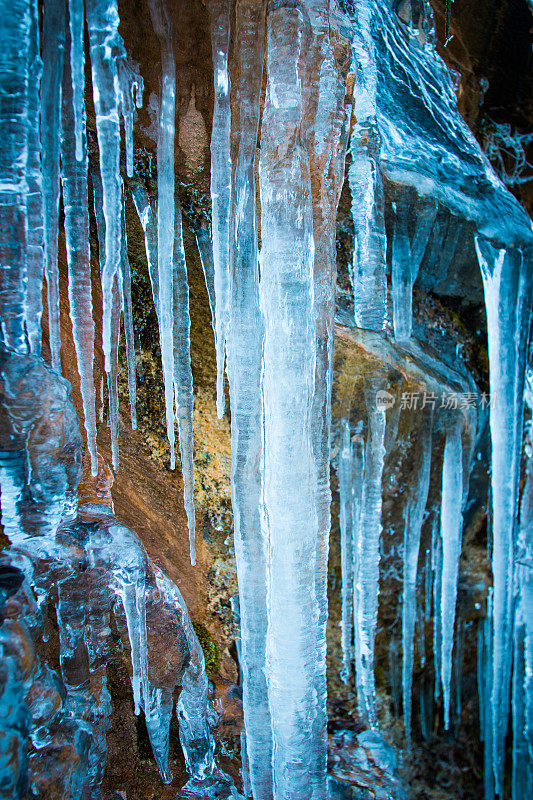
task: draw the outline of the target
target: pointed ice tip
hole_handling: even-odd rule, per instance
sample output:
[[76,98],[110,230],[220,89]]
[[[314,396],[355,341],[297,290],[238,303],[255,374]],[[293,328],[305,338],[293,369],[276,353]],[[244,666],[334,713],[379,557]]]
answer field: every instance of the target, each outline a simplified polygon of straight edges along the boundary
[[193,567],[196,566],[196,555],[194,547],[190,549],[190,558],[191,564]]
[[98,460],[96,454],[91,453],[91,474],[93,477],[97,477],[98,473]]

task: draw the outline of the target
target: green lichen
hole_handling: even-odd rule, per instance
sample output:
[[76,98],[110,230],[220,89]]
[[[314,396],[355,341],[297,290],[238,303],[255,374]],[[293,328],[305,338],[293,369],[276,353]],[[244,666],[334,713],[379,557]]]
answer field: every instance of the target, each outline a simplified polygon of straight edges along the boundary
[[205,626],[197,622],[193,622],[193,627],[196,634],[204,655],[206,672],[209,678],[219,671],[220,663],[220,656],[218,647],[214,639]]

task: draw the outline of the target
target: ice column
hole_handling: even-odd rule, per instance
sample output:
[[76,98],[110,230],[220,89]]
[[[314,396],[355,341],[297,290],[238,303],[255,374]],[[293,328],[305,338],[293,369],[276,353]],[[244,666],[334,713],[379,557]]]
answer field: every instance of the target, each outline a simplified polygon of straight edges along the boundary
[[414,638],[417,605],[416,598],[416,584],[421,532],[429,488],[431,456],[432,414],[425,421],[419,433],[421,444],[417,457],[415,472],[414,488],[407,500],[404,510],[403,590],[402,599],[402,649],[403,653],[402,670],[403,714],[406,739],[410,740],[411,728],[411,705]]
[[250,783],[255,800],[269,800],[272,796],[272,732],[265,671],[267,623],[267,544],[260,514],[261,490],[261,361],[263,337],[263,324],[259,306],[258,234],[255,180],[255,161],[263,67],[263,55],[266,2],[257,3],[252,0],[238,0],[235,6],[235,36],[240,45],[235,55],[236,77],[231,86],[233,169],[233,211],[231,234],[232,260],[232,278],[230,282],[227,357],[231,409],[232,491],[235,551],[238,577],[242,651],[243,702]]
[[309,778],[322,742],[313,725],[317,711],[316,658],[318,611],[315,584],[318,524],[315,496],[316,473],[312,447],[311,412],[316,356],[314,305],[314,242],[309,159],[304,147],[308,114],[305,79],[309,29],[302,8],[273,5],[267,19],[267,85],[262,124],[259,172],[261,207],[261,306],[265,324],[263,360],[263,515],[264,535],[269,539],[267,589],[269,621],[266,646],[266,670],[273,737],[273,794],[276,800],[290,796],[294,800],[307,800],[313,796]]
[[60,353],[59,302],[58,247],[60,179],[60,154],[61,100],[65,38],[65,0],[47,0],[44,4],[43,27],[43,69],[41,95],[41,133],[43,189],[45,276],[46,274],[50,346],[52,366],[61,372]]
[[5,99],[0,106],[0,133],[2,144],[0,151],[0,266],[2,270],[2,284],[0,288],[0,322],[4,344],[20,353],[26,352],[25,323],[27,210],[28,183],[26,177],[30,120],[28,116],[28,91],[31,24],[31,8],[28,0],[14,0],[4,15],[0,31],[0,91]]
[[92,313],[91,276],[89,232],[88,189],[88,163],[84,104],[81,109],[81,157],[76,157],[75,120],[73,109],[73,86],[69,61],[65,58],[62,97],[61,162],[61,175],[65,224],[66,251],[69,276],[69,294],[70,314],[79,375],[88,448],[91,459],[91,470],[93,475],[97,474],[95,391],[93,372],[94,350],[94,325]]
[[515,557],[515,532],[517,508],[518,478],[521,444],[525,363],[525,350],[529,327],[529,314],[531,306],[531,286],[530,251],[524,253],[518,248],[508,250],[502,249],[480,236],[476,236],[475,243],[484,285],[489,351],[489,369],[491,394],[490,423],[492,450],[491,484],[492,488],[492,532],[493,610],[492,649],[492,681],[490,711],[495,793],[501,795],[503,782],[504,748],[508,714],[512,648],[513,584]]
[[355,633],[356,641],[360,642],[356,650],[356,675],[358,694],[358,703],[362,712],[366,714],[371,725],[376,726],[374,659],[374,642],[377,623],[380,554],[379,545],[382,528],[381,522],[382,500],[382,477],[385,455],[386,411],[376,405],[376,392],[382,387],[378,379],[371,379],[365,389],[365,397],[368,415],[368,430],[365,454],[365,467],[361,507],[358,575],[356,586],[357,627]]
[[443,694],[445,729],[449,729],[450,713],[450,687],[452,667],[452,656],[459,562],[461,549],[463,489],[463,453],[461,439],[461,422],[452,423],[446,434],[442,478],[441,515],[442,567],[440,620],[441,628],[441,677]]
[[230,145],[231,116],[230,97],[230,81],[228,67],[228,57],[230,38],[230,0],[211,0],[209,7],[211,19],[211,35],[215,93],[211,143],[211,182],[213,247],[215,298],[215,341],[217,360],[217,413],[220,418],[224,411],[224,364],[229,308],[230,276],[230,212],[232,171]]

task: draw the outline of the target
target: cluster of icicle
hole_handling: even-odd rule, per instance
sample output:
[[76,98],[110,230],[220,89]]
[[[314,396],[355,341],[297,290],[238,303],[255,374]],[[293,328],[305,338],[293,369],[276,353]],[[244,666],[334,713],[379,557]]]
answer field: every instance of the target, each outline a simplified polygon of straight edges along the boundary
[[[483,634],[480,638],[480,702],[485,753],[485,800],[503,796],[503,780],[511,679],[513,671],[514,800],[522,798],[527,780],[531,781],[531,707],[529,612],[531,535],[528,528],[529,482],[525,488],[518,527],[518,503],[525,367],[532,291],[532,228],[526,214],[499,181],[456,109],[454,81],[434,50],[430,4],[402,4],[402,23],[395,17],[393,5],[367,0],[348,4],[353,25],[353,43],[359,83],[353,96],[357,122],[352,133],[348,174],[356,239],[351,273],[356,327],[390,332],[402,347],[412,349],[412,289],[422,264],[435,265],[445,276],[448,272],[467,221],[475,230],[474,242],[483,281],[487,318],[490,371],[490,435],[492,448],[490,538],[493,580]],[[343,568],[343,641],[346,677],[352,653],[351,618],[353,614],[358,699],[374,723],[373,645],[377,614],[379,543],[381,524],[381,480],[384,456],[385,412],[368,409],[366,443],[344,418],[339,466]],[[460,425],[447,432],[444,454],[440,516],[436,517],[430,560],[434,586],[426,589],[427,599],[434,599],[435,665],[443,687],[445,722],[449,723],[451,661],[463,506],[470,462],[462,458]],[[410,732],[412,667],[420,529],[425,516],[432,431],[424,433],[413,497],[405,499],[403,618],[403,703],[406,733]],[[383,184],[388,179],[405,185],[392,204],[392,231],[390,272],[392,315],[387,308],[387,249]]]
[[[4,74],[13,71],[19,84],[13,118],[2,122],[24,132],[24,148],[16,155],[10,146],[3,148],[5,184],[14,225],[19,226],[21,248],[8,256],[10,265],[5,290],[22,310],[3,319],[4,339],[9,348],[40,354],[43,274],[46,278],[51,365],[61,372],[61,346],[58,255],[59,207],[62,199],[68,270],[68,293],[73,335],[77,359],[87,441],[93,475],[97,472],[95,394],[93,371],[95,329],[92,310],[89,232],[89,167],[86,132],[84,26],[88,32],[100,167],[91,171],[98,235],[103,306],[102,339],[108,388],[113,468],[119,468],[117,372],[121,316],[123,316],[132,427],[136,428],[136,382],[130,270],[124,212],[124,184],[121,174],[121,119],[124,125],[127,178],[133,177],[133,127],[135,107],[142,104],[143,81],[130,64],[118,31],[119,19],[116,3],[105,0],[47,0],[43,8],[43,42],[39,42],[39,19],[36,4],[15,3],[13,18],[5,27]],[[159,201],[156,224],[150,217],[154,213],[141,186],[132,185],[132,192],[150,243],[149,257],[155,305],[159,322],[172,469],[175,465],[174,418],[178,422],[185,500],[190,536],[191,562],[195,563],[195,518],[193,496],[192,375],[190,366],[188,288],[181,229],[181,209],[174,202],[174,127],[173,62],[167,41],[158,143]],[[154,25],[163,38],[164,30],[156,22],[158,4],[153,5]]]
[[[142,97],[142,80],[129,65],[121,37],[116,3],[111,0],[46,0],[43,11],[41,46],[39,8],[37,0],[12,0],[0,31],[0,92],[5,99],[0,108],[0,198],[2,418],[0,473],[3,527],[15,550],[29,554],[33,566],[28,574],[42,601],[57,584],[62,679],[66,692],[67,717],[80,720],[76,743],[95,740],[78,759],[82,776],[70,786],[71,797],[98,795],[106,752],[105,736],[110,710],[105,671],[111,608],[123,618],[131,655],[135,713],[143,709],[156,760],[165,781],[172,779],[168,766],[169,730],[178,668],[166,676],[150,656],[147,633],[147,603],[160,603],[185,634],[188,653],[177,712],[180,723],[180,737],[193,783],[209,778],[214,769],[213,742],[208,723],[208,686],[202,652],[178,589],[160,572],[153,573],[153,586],[148,588],[147,557],[136,535],[120,525],[103,506],[85,507],[77,517],[76,491],[81,471],[81,441],[68,383],[61,378],[58,248],[60,198],[64,213],[70,314],[79,372],[87,441],[93,476],[98,472],[93,371],[94,345],[89,238],[88,165],[85,101],[84,25],[88,31],[100,166],[92,175],[98,229],[103,303],[103,344],[108,384],[114,467],[118,466],[118,415],[117,370],[120,317],[124,318],[132,423],[135,428],[135,365],[131,289],[124,218],[123,185],[120,168],[122,116],[125,130],[127,175],[133,174],[133,114]],[[194,562],[194,510],[192,504],[192,387],[190,373],[187,286],[179,216],[177,212],[173,252],[160,245],[158,293],[154,290],[162,330],[170,331],[171,387],[175,392],[191,537],[191,558]],[[40,359],[43,275],[47,285],[51,368]],[[52,741],[43,731],[31,734],[34,746],[41,750]],[[2,762],[2,774],[11,774],[11,767]],[[8,639],[1,653],[10,655]],[[168,364],[168,342],[163,356]]]

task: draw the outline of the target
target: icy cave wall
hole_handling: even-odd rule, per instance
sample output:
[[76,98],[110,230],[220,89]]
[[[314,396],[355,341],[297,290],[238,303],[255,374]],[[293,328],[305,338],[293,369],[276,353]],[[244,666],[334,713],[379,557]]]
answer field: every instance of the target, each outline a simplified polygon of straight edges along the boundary
[[[2,464],[2,524],[12,547],[5,550],[7,616],[22,620],[39,651],[48,598],[57,609],[60,651],[56,672],[37,658],[24,682],[17,676],[16,635],[5,628],[6,681],[21,711],[5,723],[21,756],[5,768],[10,791],[44,793],[57,784],[62,796],[96,796],[102,780],[111,707],[106,670],[115,625],[124,642],[137,714],[141,708],[161,776],[170,781],[168,759],[174,686],[182,682],[178,713],[187,766],[203,792],[235,792],[225,776],[215,777],[203,656],[178,591],[147,558],[135,534],[118,524],[109,510],[109,480],[95,448],[104,374],[110,436],[100,424],[98,448],[117,472],[114,502],[127,522],[133,480],[145,480],[141,442],[173,469],[179,444],[180,478],[166,474],[158,498],[140,486],[135,501],[146,518],[133,526],[195,603],[190,584],[214,577],[227,608],[233,578],[223,546],[228,508],[220,501],[229,469],[227,421],[216,422],[212,379],[216,372],[216,411],[224,414],[226,371],[231,413],[231,503],[239,598],[239,653],[246,734],[240,737],[244,791],[258,797],[326,797],[326,643],[331,461],[339,509],[342,679],[354,688],[363,741],[380,749],[380,636],[388,609],[379,608],[379,586],[399,572],[401,629],[392,624],[388,651],[392,681],[400,683],[406,740],[413,729],[411,706],[414,652],[427,680],[417,679],[421,733],[452,725],[460,710],[461,657],[473,628],[456,614],[462,532],[488,483],[473,470],[490,430],[492,584],[478,641],[486,797],[503,796],[507,710],[513,669],[513,792],[516,799],[531,779],[527,682],[530,639],[527,491],[518,531],[517,512],[525,364],[531,288],[531,224],[499,181],[456,109],[456,85],[434,48],[433,18],[428,4],[214,3],[184,13],[155,1],[135,14],[112,3],[15,3],[4,32],[3,78],[10,104],[4,105],[3,301],[5,454]],[[471,354],[473,338],[459,334],[434,295],[469,300],[486,303],[490,387]],[[199,577],[187,567],[150,503],[166,504],[170,488],[184,497],[177,514],[187,527],[191,564],[199,547]],[[46,277],[44,358],[73,378],[88,456],[79,492],[81,444],[67,386],[40,360],[40,284]],[[29,698],[42,668],[61,690],[46,712]],[[58,759],[56,731],[76,730],[62,778],[47,779]],[[342,797],[354,782],[332,756],[336,741],[330,741],[330,792]],[[348,240],[335,304],[336,236],[344,227]],[[197,539],[193,487],[207,520],[207,544]],[[158,642],[163,606],[174,622],[163,645]],[[120,429],[119,388],[130,409],[121,415],[141,436]],[[157,364],[142,345],[139,338],[158,340]],[[203,342],[212,324],[217,361]],[[164,386],[164,416],[151,394]],[[370,786],[377,790],[380,770],[367,769]],[[205,49],[187,59],[194,35]],[[78,379],[64,355],[76,353]],[[170,665],[160,674],[161,656],[170,653]],[[130,472],[120,468],[122,445]],[[202,325],[194,318],[203,301]]]

